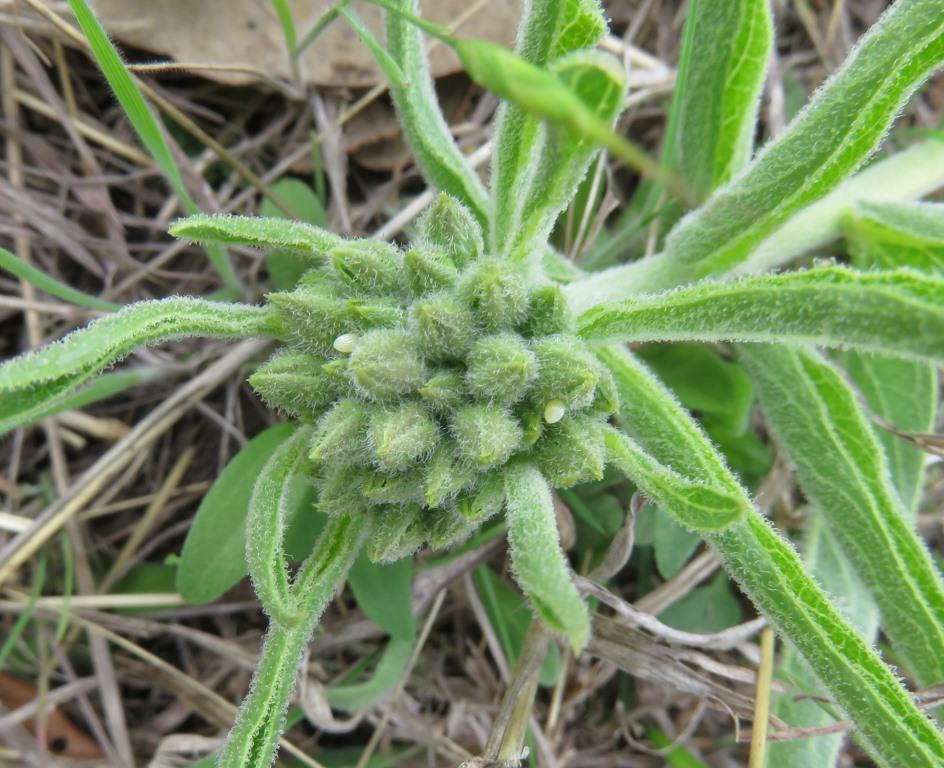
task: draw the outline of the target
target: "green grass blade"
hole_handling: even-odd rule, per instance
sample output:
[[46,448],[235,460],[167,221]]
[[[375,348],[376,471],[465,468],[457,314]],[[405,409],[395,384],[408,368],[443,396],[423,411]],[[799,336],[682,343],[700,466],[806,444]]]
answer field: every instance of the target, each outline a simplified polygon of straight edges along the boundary
[[278,336],[280,324],[274,312],[268,308],[211,302],[199,299],[171,298],[133,304],[69,334],[59,341],[5,362],[0,368],[0,422],[6,427],[28,423],[73,390],[109,366],[119,361],[139,347],[192,336],[231,338]]
[[297,48],[297,33],[293,15],[289,6],[287,0],[272,0],[272,4],[281,25],[287,49],[291,54]]
[[[409,82],[403,86],[391,82],[391,94],[399,114],[403,132],[417,165],[430,185],[455,197],[471,210],[483,229],[488,219],[488,203],[484,188],[455,143],[439,106],[431,76],[421,31],[401,14],[388,10],[386,14],[386,37],[387,51],[402,71],[409,74]],[[397,0],[394,6],[410,13],[416,13],[418,0]]]
[[0,268],[5,270],[45,292],[74,304],[96,310],[110,312],[118,309],[119,305],[96,298],[75,289],[47,275],[24,261],[6,249],[0,248]]
[[585,646],[590,634],[590,623],[588,611],[573,582],[570,568],[560,546],[556,520],[550,488],[538,469],[530,464],[510,467],[506,472],[505,483],[509,545],[516,580],[542,620],[549,629],[566,637],[574,651],[578,652]]
[[338,12],[345,19],[368,49],[387,79],[391,87],[402,89],[408,87],[409,83],[407,77],[395,59],[382,47],[373,34],[356,13],[342,6]]
[[[805,570],[796,551],[754,510],[724,531],[705,534],[706,540],[718,551],[728,571],[781,635],[796,646],[827,686],[840,707],[854,720],[858,737],[881,766],[938,765],[944,758],[944,736],[917,706],[896,675],[846,621]],[[718,453],[714,452],[701,430],[656,378],[625,352],[609,348],[599,354],[613,372],[620,392],[621,414],[637,442],[656,459],[682,476],[738,485]]]
[[665,276],[665,286],[727,271],[748,257],[751,250],[795,212],[824,196],[854,171],[877,149],[905,102],[944,59],[944,0],[900,0],[865,34],[843,66],[824,85],[781,137],[767,146],[740,177],[711,197],[704,207],[681,222],[670,235],[665,246],[672,268]]
[[[492,247],[496,253],[506,253],[511,249],[521,211],[535,190],[531,182],[535,171],[541,160],[542,128],[540,121],[517,105],[507,102],[500,106],[496,121],[491,190]],[[525,5],[526,13],[521,23],[516,51],[524,60],[536,66],[543,66],[558,57],[579,49],[592,48],[605,33],[606,25],[599,3],[594,0],[536,0]]]
[[277,749],[286,711],[304,651],[326,605],[340,587],[360,547],[366,532],[368,515],[359,512],[331,517],[314,551],[302,568],[292,590],[306,619],[288,629],[274,621],[270,625],[263,645],[262,656],[253,676],[249,691],[240,708],[237,719],[218,756],[216,764],[218,768],[264,768],[270,765]]
[[579,319],[579,333],[589,341],[739,341],[807,344],[854,349],[937,363],[944,361],[944,278],[907,270],[884,272],[862,272],[843,267],[831,267],[783,274],[758,276],[727,282],[704,282],[662,293],[642,296],[588,310]]
[[859,405],[854,392],[835,368],[811,351],[795,351],[763,345],[741,346],[741,355],[757,387],[759,400],[770,424],[794,464],[801,487],[822,514],[879,606],[885,631],[921,685],[932,685],[944,680],[944,583],[926,548],[908,522],[882,450]]
[[[91,50],[105,77],[139,137],[188,212],[196,213],[199,209],[186,187],[172,154],[156,121],[120,55],[85,0],[69,0],[69,4],[90,45]],[[241,286],[225,251],[217,248],[208,249],[210,260],[229,290],[241,294]]]

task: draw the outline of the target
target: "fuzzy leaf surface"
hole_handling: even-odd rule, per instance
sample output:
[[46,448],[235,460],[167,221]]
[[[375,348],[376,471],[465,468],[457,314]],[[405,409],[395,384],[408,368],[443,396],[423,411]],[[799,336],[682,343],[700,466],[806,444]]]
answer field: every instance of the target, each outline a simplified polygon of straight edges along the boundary
[[[858,737],[882,766],[933,765],[944,758],[944,737],[916,705],[893,672],[847,622],[805,570],[798,554],[755,510],[720,532],[705,533],[706,539],[718,552],[728,571],[758,608],[767,615],[775,629],[799,649],[839,704],[858,725]],[[691,417],[649,372],[625,352],[611,348],[599,353],[620,384],[620,369],[627,371],[620,388],[622,417],[643,449],[682,476],[711,478],[728,488],[738,484]]]
[[915,203],[886,203],[860,202],[843,221],[843,230],[854,259],[864,266],[887,268],[907,266],[926,272],[944,273],[944,203],[919,202]]
[[[417,165],[430,185],[455,197],[470,209],[480,224],[485,226],[488,218],[487,196],[483,186],[455,143],[439,106],[432,79],[421,31],[400,14],[386,11],[386,39],[387,51],[402,71],[409,74],[409,81],[401,85],[391,82],[390,91],[397,109],[404,134]],[[395,0],[403,10],[416,14],[418,8],[418,0]]]
[[803,491],[829,521],[830,527],[878,604],[884,628],[912,672],[924,686],[944,681],[944,583],[925,545],[912,530],[890,476],[886,458],[857,401],[855,393],[833,366],[811,351],[795,351],[763,345],[742,346],[741,355],[757,387],[759,399],[770,424],[792,460]]
[[589,341],[751,341],[843,347],[935,362],[944,361],[944,279],[910,270],[864,273],[840,266],[799,272],[751,277],[729,282],[707,282],[600,306],[584,313],[579,320],[579,334]]
[[8,427],[26,424],[71,391],[140,347],[192,336],[227,338],[278,336],[279,323],[273,312],[265,308],[244,305],[219,303],[189,298],[170,298],[135,303],[69,334],[54,343],[12,359],[0,366],[0,423]]
[[560,545],[555,513],[549,486],[537,468],[530,465],[518,465],[508,469],[505,476],[508,534],[512,562],[516,579],[543,622],[553,631],[566,636],[575,652],[583,648],[589,638],[590,626],[588,611],[572,580],[571,571]]
[[863,37],[845,63],[834,73],[780,138],[770,143],[747,168],[699,209],[681,222],[669,236],[665,247],[671,267],[664,275],[665,286],[729,270],[745,259],[753,248],[796,211],[824,196],[854,171],[876,150],[904,103],[944,59],[944,0],[901,0],[890,7]]
[[231,215],[212,215],[198,214],[180,219],[170,226],[169,231],[172,236],[198,243],[218,243],[232,245],[247,245],[258,248],[277,249],[312,258],[314,264],[321,264],[331,249],[345,242],[342,238],[326,230],[301,221],[293,221],[275,217],[254,217]]

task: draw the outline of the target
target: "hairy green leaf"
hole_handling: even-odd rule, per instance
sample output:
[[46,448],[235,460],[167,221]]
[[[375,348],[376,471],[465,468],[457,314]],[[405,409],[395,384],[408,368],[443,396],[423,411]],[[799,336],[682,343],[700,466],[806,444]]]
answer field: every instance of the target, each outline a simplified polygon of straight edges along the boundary
[[[531,194],[535,192],[532,179],[540,159],[540,148],[544,140],[540,121],[515,104],[506,102],[500,107],[496,123],[492,173],[491,238],[495,253],[510,252],[515,236],[520,212]],[[526,5],[526,13],[521,23],[516,51],[524,60],[537,66],[542,66],[558,57],[577,50],[593,47],[607,30],[598,0],[535,0]]]
[[362,553],[355,562],[348,577],[348,581],[360,609],[394,639],[407,641],[411,645],[416,632],[412,609],[413,558],[406,557],[392,563],[374,563],[369,560],[366,553]]
[[549,486],[538,469],[531,465],[518,465],[507,469],[505,482],[509,545],[516,580],[534,607],[538,615],[548,628],[567,637],[575,652],[579,652],[589,639],[590,625],[588,611],[572,580],[570,568],[560,546],[555,513]]
[[[548,123],[539,127],[529,160],[530,168],[522,170],[524,178],[518,179],[514,192],[522,196],[517,205],[517,217],[505,247],[507,255],[519,260],[540,257],[556,220],[569,203],[598,152],[597,145],[555,123]],[[615,57],[596,51],[578,51],[550,64],[549,72],[577,96],[586,110],[605,123],[611,123],[622,110],[626,86],[625,73]]]
[[139,347],[192,336],[231,338],[278,336],[280,323],[270,309],[251,306],[219,303],[187,298],[171,298],[162,300],[135,303],[69,334],[57,342],[0,364],[0,424],[10,427],[28,423],[67,394],[109,366],[119,361]]
[[863,273],[840,266],[798,272],[751,277],[729,282],[705,282],[667,292],[638,297],[588,310],[579,318],[579,333],[589,341],[746,341],[809,344],[872,351],[919,360],[944,361],[944,279],[909,270]]
[[302,620],[297,602],[291,593],[285,553],[283,547],[285,531],[289,516],[293,478],[307,452],[307,445],[313,431],[312,427],[303,426],[274,450],[255,478],[250,498],[246,523],[246,540],[245,560],[256,593],[269,615],[276,621],[286,627],[291,626]]
[[262,472],[273,453],[291,437],[295,429],[292,423],[282,423],[264,430],[247,443],[227,464],[200,503],[184,544],[177,576],[177,589],[188,603],[203,604],[214,600],[239,581],[248,571],[246,556],[246,534],[247,516],[255,480]]
[[701,199],[734,176],[749,160],[755,134],[759,101],[773,38],[773,30],[769,2],[765,0],[737,0],[720,4],[706,0],[696,0],[690,4],[685,24],[684,39],[665,147],[665,162],[681,173]]
[[665,274],[662,287],[729,270],[745,259],[755,246],[801,208],[821,198],[855,170],[876,150],[904,103],[944,59],[944,0],[901,0],[892,5],[861,40],[841,68],[835,72],[779,139],[769,144],[738,178],[714,195],[706,205],[682,221],[670,235],[665,246],[671,267]]
[[[841,615],[807,573],[795,550],[754,510],[732,526],[705,534],[745,593],[770,619],[774,627],[798,648],[839,704],[854,720],[859,729],[857,735],[882,766],[933,765],[944,758],[944,736],[920,710],[894,674]],[[684,477],[707,477],[727,488],[738,485],[692,419],[651,374],[624,352],[608,348],[600,353],[621,386],[621,413],[643,448],[656,459]]]
[[343,582],[366,534],[368,516],[359,511],[331,517],[314,551],[302,567],[291,590],[305,620],[287,628],[275,622],[271,623],[263,645],[262,656],[254,674],[250,689],[239,710],[236,722],[217,758],[217,768],[241,768],[271,765],[284,723],[285,714],[305,648],[326,605]]
[[762,345],[743,346],[740,352],[757,387],[758,395],[768,420],[792,460],[803,491],[828,520],[832,530],[879,606],[885,630],[918,680],[927,686],[944,680],[944,583],[924,544],[911,529],[891,480],[886,458],[857,401],[856,395],[835,368],[811,351],[795,351]]
[[[488,202],[484,188],[456,145],[440,109],[430,73],[421,31],[402,15],[388,10],[386,14],[386,42],[388,52],[403,72],[409,73],[409,82],[402,85],[391,83],[391,94],[400,117],[403,132],[417,165],[430,185],[453,196],[469,208],[483,228],[488,220]],[[394,6],[414,14],[418,6],[418,0],[394,0]]]
[[[272,191],[281,199],[286,201],[298,220],[302,221],[321,229],[328,223],[322,200],[314,193],[309,185],[296,178],[284,178],[272,185]],[[312,267],[305,254],[286,249],[277,248],[266,254],[266,261],[271,279],[275,287],[283,292],[296,286],[302,275]],[[260,207],[260,216],[282,218],[284,215],[269,198],[265,198]],[[313,259],[320,263],[323,256],[313,253]],[[325,245],[330,239],[330,233],[325,232]]]
[[22,260],[14,254],[0,247],[0,268],[29,283],[47,293],[77,305],[100,311],[110,312],[119,309],[119,305],[96,298],[75,289],[49,276]]
[[291,221],[280,218],[250,217],[230,215],[208,215],[198,214],[178,220],[170,226],[169,231],[173,236],[199,243],[219,243],[277,249],[312,258],[314,264],[321,264],[331,249],[344,243],[344,239],[328,231],[301,221]]
[[944,203],[877,203],[861,202],[843,219],[843,229],[853,256],[862,266],[886,268],[905,266],[928,272],[944,273]]
[[[145,101],[136,83],[117,50],[85,0],[69,0],[69,5],[87,38],[90,48],[102,71],[137,134],[179,198],[183,207],[190,213],[197,213],[199,209],[185,185],[176,163],[157,122]],[[208,248],[210,260],[228,288],[236,292],[241,293],[241,286],[226,252],[218,248]]]

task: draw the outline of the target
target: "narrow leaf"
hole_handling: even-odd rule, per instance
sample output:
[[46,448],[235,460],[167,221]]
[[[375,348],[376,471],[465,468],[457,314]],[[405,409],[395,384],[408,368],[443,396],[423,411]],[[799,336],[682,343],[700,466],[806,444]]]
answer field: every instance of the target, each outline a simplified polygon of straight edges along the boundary
[[253,676],[249,691],[239,710],[234,727],[225,741],[217,759],[218,768],[268,767],[275,756],[287,709],[304,652],[316,625],[328,602],[340,587],[360,547],[366,532],[367,515],[360,512],[352,514],[342,514],[330,519],[313,553],[302,567],[293,590],[304,620],[288,629],[274,621],[270,626],[263,645],[262,656]]
[[690,4],[685,24],[683,46],[666,140],[664,162],[681,173],[701,199],[734,176],[749,160],[756,129],[759,100],[773,39],[773,27],[768,0],[737,0],[719,5],[708,0],[696,0]]
[[900,499],[890,479],[888,464],[851,388],[831,365],[811,351],[796,351],[759,345],[741,348],[742,357],[758,389],[758,396],[768,420],[794,464],[801,487],[822,514],[879,606],[885,631],[919,681],[927,686],[944,680],[944,583],[926,548],[907,522]]
[[135,303],[69,334],[59,341],[5,362],[0,368],[0,423],[10,426],[28,423],[72,390],[140,347],[192,336],[232,338],[278,336],[280,324],[274,312],[268,308],[211,302],[187,298],[170,298],[162,300]]
[[248,573],[246,557],[246,520],[255,481],[263,470],[273,453],[291,437],[295,428],[292,423],[282,423],[269,428],[255,436],[230,460],[201,501],[184,543],[177,578],[177,588],[186,601],[193,604],[204,604],[216,599]]
[[291,592],[285,552],[283,546],[286,528],[291,509],[290,505],[292,485],[295,473],[306,453],[313,429],[306,426],[300,428],[273,451],[264,465],[255,477],[248,508],[245,559],[255,592],[270,616],[283,626],[292,626],[302,619],[297,602]]
[[588,310],[579,319],[580,334],[589,341],[748,341],[805,344],[847,348],[935,362],[944,361],[944,279],[908,270],[863,273],[840,266],[784,274],[757,276],[729,282],[705,282],[667,292],[638,297]]
[[371,562],[363,552],[352,567],[348,580],[358,605],[373,621],[393,638],[410,642],[414,638],[416,629],[412,611],[413,558],[407,557],[392,563],[384,564]]
[[249,217],[230,215],[211,215],[198,214],[177,220],[169,229],[170,235],[197,243],[219,243],[231,245],[248,245],[252,247],[283,250],[312,258],[314,263],[321,263],[331,249],[345,242],[342,238],[326,230],[301,221],[294,221],[276,217]]
[[[895,674],[848,623],[804,569],[796,551],[754,510],[724,531],[705,534],[708,542],[718,551],[728,571],[759,609],[767,615],[774,627],[800,650],[842,709],[849,714],[858,727],[857,736],[882,766],[923,764],[934,765],[944,758],[944,737],[916,705]],[[692,419],[650,374],[624,352],[608,349],[599,354],[610,367],[619,385],[621,368],[627,372],[620,387],[621,412],[637,441],[649,454],[684,477],[710,477],[724,487],[736,486],[736,482]]]
[[[110,86],[139,137],[188,212],[197,213],[199,209],[186,187],[172,154],[156,121],[119,53],[85,0],[69,0],[69,5],[87,38],[92,52]],[[210,260],[228,288],[241,293],[241,286],[225,251],[213,248],[208,250]]]
[[854,259],[864,267],[892,268],[906,266],[928,272],[944,273],[944,203],[878,203],[860,202],[843,221],[843,229]]
[[743,261],[754,247],[795,212],[825,195],[853,172],[875,151],[908,98],[944,60],[944,0],[901,0],[893,4],[862,38],[841,68],[835,72],[779,139],[769,144],[742,174],[712,197],[706,205],[680,223],[667,239],[666,249],[672,268],[666,273],[664,286],[723,272]]
[[396,687],[402,676],[412,655],[414,643],[412,638],[399,638],[391,637],[370,678],[362,682],[334,685],[325,690],[326,699],[331,706],[346,712],[361,712],[374,706]]
[[297,34],[293,16],[291,9],[288,4],[287,0],[272,0],[272,4],[277,15],[282,28],[288,52],[292,53],[296,47],[297,43]]
[[[496,123],[492,171],[492,243],[497,254],[509,251],[514,239],[521,210],[536,190],[531,183],[536,166],[540,161],[540,147],[543,139],[541,122],[515,104],[507,102],[500,106]],[[558,57],[575,51],[594,47],[607,28],[599,3],[594,0],[534,0],[525,5],[525,14],[521,22],[516,51],[521,58],[536,66],[543,66]]]
[[338,10],[369,50],[392,87],[405,88],[408,84],[407,78],[395,59],[386,51],[376,39],[373,34],[356,13],[342,6]]
[[[420,30],[402,15],[388,10],[386,14],[386,41],[389,54],[403,72],[409,73],[409,81],[403,85],[391,83],[391,93],[399,115],[402,128],[417,165],[430,185],[457,198],[470,209],[483,228],[487,221],[488,204],[484,188],[456,145],[438,103]],[[419,0],[394,0],[395,6],[410,13],[416,13]]]
[[119,305],[96,298],[75,289],[47,275],[24,261],[6,249],[0,248],[0,268],[29,283],[47,293],[77,305],[100,311],[110,312],[118,309]]
[[575,652],[583,648],[589,638],[590,625],[587,607],[580,597],[572,580],[571,571],[560,545],[554,509],[550,489],[539,471],[531,465],[521,465],[508,468],[506,474],[506,487],[508,535],[512,561],[516,579],[543,622],[553,631],[566,636]]

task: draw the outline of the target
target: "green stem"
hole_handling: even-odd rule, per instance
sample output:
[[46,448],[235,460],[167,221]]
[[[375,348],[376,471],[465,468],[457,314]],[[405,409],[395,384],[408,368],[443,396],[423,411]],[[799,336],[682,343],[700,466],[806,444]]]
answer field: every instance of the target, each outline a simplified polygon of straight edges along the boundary
[[326,605],[343,582],[367,532],[367,515],[362,513],[341,515],[331,518],[314,551],[302,567],[294,586],[305,620],[291,627],[285,627],[272,620],[264,643],[261,660],[254,674],[249,693],[240,708],[236,722],[217,758],[216,768],[264,768],[270,765],[275,754],[303,653]]

